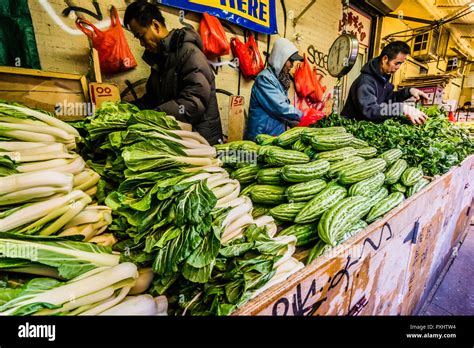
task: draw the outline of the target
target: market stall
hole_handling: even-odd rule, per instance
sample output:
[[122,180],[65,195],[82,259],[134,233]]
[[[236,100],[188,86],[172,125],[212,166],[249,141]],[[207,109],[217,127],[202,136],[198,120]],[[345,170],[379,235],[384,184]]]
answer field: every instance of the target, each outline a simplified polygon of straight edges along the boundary
[[[459,24],[470,24],[473,5],[467,0],[449,8],[424,1],[258,1],[147,1],[19,1],[0,8],[0,31],[10,38],[0,51],[0,125],[0,315],[22,316],[155,315],[183,316],[294,315],[416,315],[461,241],[474,212],[474,135],[468,112],[472,95],[472,46]],[[453,114],[461,100],[465,102],[461,116]]]
[[[450,124],[443,113],[437,111],[426,125],[417,127],[401,123],[394,134],[385,132],[382,143],[377,131],[367,132],[369,124],[348,122],[335,115],[318,123],[318,127],[296,127],[277,137],[261,135],[256,142],[238,141],[212,147],[197,133],[183,130],[173,117],[151,110],[139,110],[130,104],[105,102],[90,118],[68,124],[48,114],[15,103],[1,102],[0,107],[2,126],[0,135],[2,188],[0,218],[1,267],[4,272],[0,313],[14,315],[91,315],[104,314],[127,315],[225,315],[268,314],[272,315],[337,314],[411,314],[420,305],[462,234],[470,218],[473,193],[473,146],[468,133]],[[418,148],[409,142],[432,137],[423,149],[439,156],[416,155]],[[405,147],[398,148],[391,143],[400,133],[405,135]]]

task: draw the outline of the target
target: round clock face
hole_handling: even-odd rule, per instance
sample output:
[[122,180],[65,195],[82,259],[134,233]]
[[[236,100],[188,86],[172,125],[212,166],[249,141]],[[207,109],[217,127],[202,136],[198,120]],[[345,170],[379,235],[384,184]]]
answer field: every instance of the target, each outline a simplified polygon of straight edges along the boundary
[[357,58],[359,45],[357,38],[352,35],[348,34],[343,34],[338,37],[332,45],[329,51],[328,58],[328,71],[331,76],[336,77],[341,77],[348,73],[351,69],[355,63]]

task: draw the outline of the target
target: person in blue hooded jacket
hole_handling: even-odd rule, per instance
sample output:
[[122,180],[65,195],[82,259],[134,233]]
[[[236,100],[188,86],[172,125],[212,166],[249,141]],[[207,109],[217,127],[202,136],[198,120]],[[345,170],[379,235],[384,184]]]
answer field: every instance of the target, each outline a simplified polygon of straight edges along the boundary
[[291,104],[288,95],[288,91],[291,85],[292,78],[290,72],[292,70],[294,61],[302,61],[303,57],[298,52],[296,46],[287,39],[279,38],[274,45],[269,58],[269,66],[256,77],[251,93],[249,114],[245,136],[245,139],[254,141],[258,134],[267,134],[276,136],[284,132],[288,123],[293,124],[297,123],[303,115],[301,111]]

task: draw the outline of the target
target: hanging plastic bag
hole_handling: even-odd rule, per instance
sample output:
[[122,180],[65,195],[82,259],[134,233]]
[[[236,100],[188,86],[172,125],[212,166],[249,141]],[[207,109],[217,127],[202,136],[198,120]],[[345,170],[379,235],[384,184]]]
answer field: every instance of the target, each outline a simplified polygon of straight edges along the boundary
[[231,39],[231,47],[233,55],[238,58],[239,62],[239,67],[244,77],[248,78],[252,78],[257,76],[264,68],[264,64],[256,42],[252,34],[251,34],[248,39],[247,43],[242,43],[242,41],[236,37]]
[[[86,20],[78,18],[76,21],[76,26],[92,40],[93,47],[98,51],[100,66],[102,72],[111,74],[125,71],[133,68],[137,66],[137,63],[128,45],[116,8],[112,6],[111,13],[111,25],[109,29],[105,31],[101,31],[90,22]],[[84,26],[85,24],[93,29],[91,30]]]
[[228,41],[223,27],[218,18],[212,16],[205,12],[200,23],[199,32],[203,42],[203,52],[209,59],[213,59],[222,56],[230,54],[230,46]]
[[302,98],[307,98],[311,101],[315,103],[322,102],[324,93],[324,91],[320,83],[317,73],[316,67],[312,68],[310,64],[307,59],[306,54],[304,54],[304,61],[297,68],[294,76],[296,92]]
[[300,120],[298,124],[298,127],[307,127],[315,123],[324,117],[325,117],[325,115],[323,111],[314,109],[315,108],[307,108],[303,113],[303,115]]

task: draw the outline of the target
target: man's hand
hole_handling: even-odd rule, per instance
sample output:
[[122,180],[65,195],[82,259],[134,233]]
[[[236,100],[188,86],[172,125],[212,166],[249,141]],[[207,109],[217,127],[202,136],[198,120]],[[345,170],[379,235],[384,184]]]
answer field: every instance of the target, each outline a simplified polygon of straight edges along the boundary
[[428,96],[427,94],[420,90],[415,88],[410,88],[410,94],[414,97],[416,101],[419,101],[421,97],[422,98],[427,101],[429,97]]
[[410,106],[411,105],[404,104],[403,107],[403,112],[408,119],[414,124],[421,124],[425,123],[427,118],[429,118],[424,113],[414,107]]

